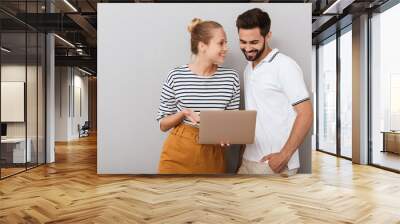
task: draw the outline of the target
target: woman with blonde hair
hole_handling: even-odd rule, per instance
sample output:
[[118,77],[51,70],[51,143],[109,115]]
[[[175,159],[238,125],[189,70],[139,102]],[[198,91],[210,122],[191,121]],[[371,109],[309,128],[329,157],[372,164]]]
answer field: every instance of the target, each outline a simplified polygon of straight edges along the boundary
[[225,32],[222,26],[218,23],[214,21],[204,21],[194,18],[188,28],[191,36],[191,51],[194,57],[190,63],[178,67],[170,71],[163,85],[160,100],[160,104],[157,119],[159,121],[160,129],[165,132],[173,128],[164,143],[161,155],[158,169],[160,174],[192,174],[225,173],[225,164],[223,148],[221,145],[206,145],[198,144],[199,125],[201,111],[206,110],[238,110],[240,101],[240,86],[238,73],[232,69],[225,68],[220,66],[224,61],[227,51],[227,40]]

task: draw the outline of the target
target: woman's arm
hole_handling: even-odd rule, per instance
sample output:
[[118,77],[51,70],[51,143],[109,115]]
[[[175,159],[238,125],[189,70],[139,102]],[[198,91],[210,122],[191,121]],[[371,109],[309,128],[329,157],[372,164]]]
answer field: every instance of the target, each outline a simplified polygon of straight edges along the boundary
[[164,132],[165,132],[181,123],[185,116],[184,115],[182,111],[181,111],[171,115],[170,115],[161,119],[160,122],[160,130]]
[[200,118],[198,114],[189,109],[184,109],[172,115],[170,115],[165,117],[160,120],[160,130],[164,132],[165,132],[181,123],[185,118],[185,117],[189,119],[192,123],[197,124],[200,120]]
[[240,83],[239,76],[236,72],[235,78],[233,83],[234,91],[234,92],[230,101],[226,107],[226,110],[239,110],[240,104]]

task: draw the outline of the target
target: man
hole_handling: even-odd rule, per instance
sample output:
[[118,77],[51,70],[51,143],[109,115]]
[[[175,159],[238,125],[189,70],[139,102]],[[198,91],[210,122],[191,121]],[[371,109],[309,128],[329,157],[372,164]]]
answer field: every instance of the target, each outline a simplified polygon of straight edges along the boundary
[[312,107],[301,69],[295,61],[282,53],[277,49],[272,49],[269,44],[271,37],[270,27],[271,21],[268,14],[260,9],[256,8],[245,12],[238,17],[236,23],[240,41],[240,48],[249,62],[244,72],[244,90],[246,110],[257,110],[257,120],[255,138],[255,143],[246,145],[238,174],[269,174],[294,175],[300,166],[299,161],[298,149],[312,125]]

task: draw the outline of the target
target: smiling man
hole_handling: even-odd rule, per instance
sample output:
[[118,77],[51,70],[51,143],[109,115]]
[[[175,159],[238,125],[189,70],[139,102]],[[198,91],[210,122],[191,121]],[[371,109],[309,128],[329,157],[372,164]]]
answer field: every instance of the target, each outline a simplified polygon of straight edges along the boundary
[[236,23],[240,41],[240,47],[244,55],[249,62],[244,72],[244,84],[245,106],[247,110],[257,110],[257,117],[255,143],[246,145],[246,147],[238,174],[270,174],[295,175],[300,166],[299,161],[298,149],[312,125],[312,107],[301,69],[295,61],[282,53],[277,49],[272,49],[269,44],[272,34],[270,30],[271,21],[269,15],[260,9],[256,8],[245,12],[238,17]]

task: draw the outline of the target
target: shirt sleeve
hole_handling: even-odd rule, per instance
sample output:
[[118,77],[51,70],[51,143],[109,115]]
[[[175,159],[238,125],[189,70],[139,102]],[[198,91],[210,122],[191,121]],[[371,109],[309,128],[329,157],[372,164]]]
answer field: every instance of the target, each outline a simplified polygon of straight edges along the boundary
[[234,77],[233,87],[234,91],[231,99],[226,108],[226,110],[238,110],[240,105],[240,80],[238,74],[239,73],[235,73],[235,79]]
[[160,98],[160,103],[156,120],[159,121],[163,118],[167,116],[175,114],[178,110],[177,108],[176,101],[175,92],[172,86],[172,78],[170,74],[167,79],[163,84]]
[[294,106],[310,99],[308,91],[304,81],[303,73],[301,69],[295,61],[289,58],[287,62],[280,68],[279,77],[280,83],[284,92],[288,98],[291,105]]

